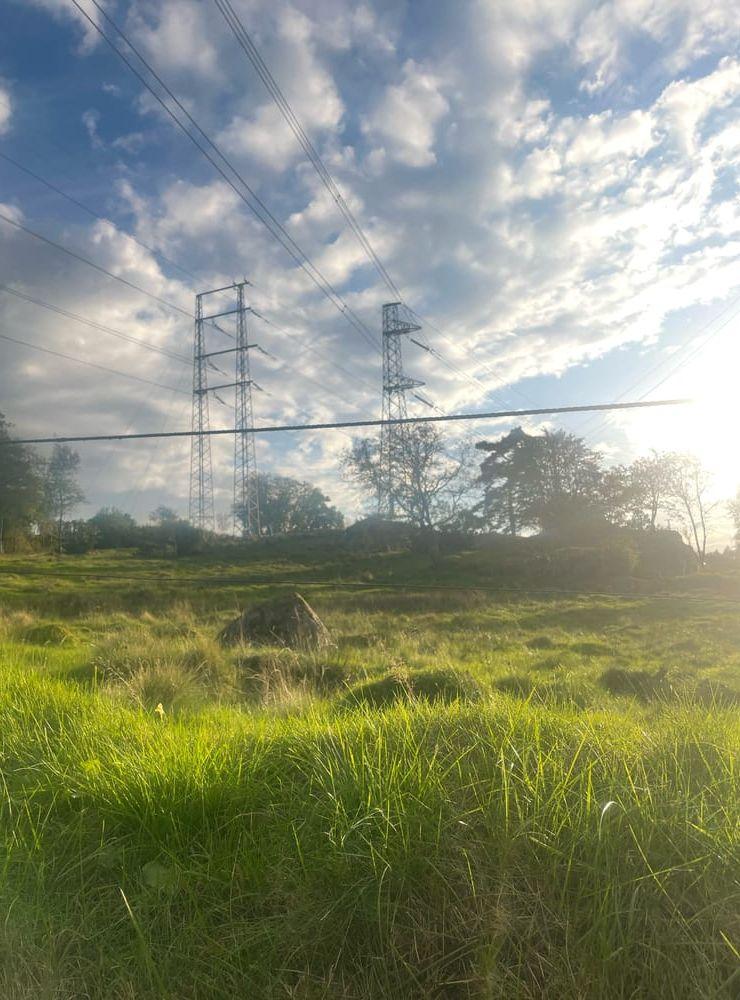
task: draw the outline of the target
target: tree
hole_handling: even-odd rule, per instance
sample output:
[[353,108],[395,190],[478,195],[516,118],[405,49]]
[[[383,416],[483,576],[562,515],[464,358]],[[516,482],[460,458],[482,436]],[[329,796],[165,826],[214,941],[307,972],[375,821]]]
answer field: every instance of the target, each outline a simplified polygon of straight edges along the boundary
[[604,512],[600,491],[602,480],[601,457],[587,447],[582,439],[563,431],[546,431],[541,435],[530,435],[518,427],[497,441],[480,443],[476,447],[489,453],[481,464],[480,479],[484,492],[479,508],[483,521],[487,526],[513,534],[528,530],[567,532],[583,526],[588,519],[604,522]]
[[[24,446],[15,444],[3,444],[0,448],[0,553],[2,553],[5,539],[16,533],[26,532],[31,525],[40,518],[43,512],[43,483],[41,462],[36,454],[30,449]],[[0,441],[8,441],[12,438],[10,432],[11,426],[0,412]]]
[[[476,489],[469,444],[463,444],[454,455],[447,451],[442,434],[431,424],[407,425],[407,447],[403,459],[397,463],[397,474],[402,486],[398,492],[399,514],[419,528],[448,527],[459,522]],[[343,455],[343,465],[347,476],[363,489],[371,505],[375,505],[381,492],[382,478],[379,437],[354,438],[351,446]]]
[[[258,478],[258,493],[261,529],[266,534],[315,531],[325,529],[339,529],[343,527],[343,516],[335,507],[329,506],[329,499],[316,487],[309,483],[284,476],[260,474]],[[234,513],[238,523],[243,524],[245,520],[245,512],[237,508]]]
[[667,510],[678,518],[685,539],[693,551],[700,566],[705,564],[708,530],[708,525],[713,511],[717,505],[708,501],[707,495],[710,484],[710,476],[696,456],[686,453],[674,453],[662,456],[668,470],[667,503]]
[[160,505],[150,513],[149,520],[153,525],[162,526],[166,524],[172,524],[180,520],[179,516],[175,510],[165,505]]
[[740,548],[740,488],[738,486],[734,499],[727,502],[727,507],[733,522],[735,530],[734,540],[736,549]]
[[653,531],[657,529],[657,521],[660,511],[664,508],[669,496],[673,471],[673,461],[670,454],[662,454],[654,450],[650,456],[635,460],[630,467],[630,471],[633,505],[632,525],[636,527],[647,528]]
[[85,501],[85,496],[78,483],[77,478],[80,462],[79,454],[66,445],[55,443],[51,458],[46,466],[45,487],[47,511],[57,524],[58,546],[61,554],[63,542],[63,524],[65,516],[78,505]]
[[111,506],[102,508],[86,522],[94,529],[95,544],[101,548],[118,548],[129,547],[137,545],[139,530],[133,516],[115,507]]

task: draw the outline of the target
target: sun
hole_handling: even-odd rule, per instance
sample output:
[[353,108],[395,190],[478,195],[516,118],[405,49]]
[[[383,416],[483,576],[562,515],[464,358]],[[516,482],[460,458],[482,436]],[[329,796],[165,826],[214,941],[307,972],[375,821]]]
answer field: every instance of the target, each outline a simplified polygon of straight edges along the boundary
[[[738,443],[738,427],[740,423],[740,391],[737,374],[740,363],[740,342],[737,329],[728,329],[721,338],[709,344],[645,397],[649,399],[688,398],[694,401],[685,405],[631,411],[615,414],[612,421],[626,437],[626,460],[648,454],[653,450],[690,452],[699,458],[711,476],[710,499],[719,505],[734,496],[740,484],[740,447]],[[723,535],[728,532],[723,528],[718,532]]]

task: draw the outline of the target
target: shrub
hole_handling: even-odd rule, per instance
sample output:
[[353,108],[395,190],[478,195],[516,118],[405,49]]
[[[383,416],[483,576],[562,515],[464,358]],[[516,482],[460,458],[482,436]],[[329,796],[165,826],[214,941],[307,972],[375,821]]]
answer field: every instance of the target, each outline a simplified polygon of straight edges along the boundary
[[602,584],[632,575],[638,560],[636,549],[628,542],[623,541],[601,546],[587,547],[572,547],[557,549],[551,554],[549,569],[552,581],[558,585],[575,586]]
[[363,683],[348,693],[345,703],[351,705],[364,704],[378,708],[392,704],[399,700],[413,700],[440,701],[449,703],[458,700],[475,701],[481,698],[481,689],[475,680],[469,673],[444,667],[407,672],[396,671],[381,678]]
[[61,645],[70,640],[73,636],[72,632],[62,623],[52,622],[38,623],[29,626],[24,629],[21,637],[24,642],[37,645]]

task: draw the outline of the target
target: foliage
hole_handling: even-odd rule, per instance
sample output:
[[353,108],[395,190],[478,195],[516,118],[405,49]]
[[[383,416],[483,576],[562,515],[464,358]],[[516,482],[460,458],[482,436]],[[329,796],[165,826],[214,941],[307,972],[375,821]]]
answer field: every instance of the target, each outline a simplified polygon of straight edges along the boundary
[[[329,506],[329,499],[316,487],[309,483],[284,476],[258,474],[258,494],[261,531],[268,535],[298,532],[318,531],[325,529],[341,529],[344,523],[342,514],[334,507]],[[240,524],[246,520],[246,513],[237,509],[235,514]]]
[[669,453],[666,457],[669,470],[668,475],[668,490],[669,508],[682,526],[684,537],[693,550],[699,564],[703,565],[705,561],[709,518],[716,505],[708,502],[707,495],[709,484],[709,477],[696,456],[683,453]]
[[59,550],[71,554],[80,555],[88,552],[96,547],[98,540],[96,528],[90,521],[80,520],[70,520],[62,523],[59,529],[61,533],[58,538]]
[[[3,547],[3,539],[8,539],[16,533],[25,531],[42,516],[43,508],[43,488],[42,467],[38,458],[32,450],[22,445],[7,444],[0,447],[0,521],[2,525],[0,532],[0,553]],[[0,441],[8,441],[11,437],[11,426],[0,412]]]
[[88,520],[88,524],[94,529],[96,547],[105,549],[133,547],[138,544],[140,537],[140,530],[132,516],[113,506],[102,508]]
[[683,536],[701,565],[705,560],[709,519],[714,505],[707,503],[708,475],[694,455],[673,452],[657,453],[636,460],[629,466],[602,467],[601,455],[587,448],[583,440],[562,431],[531,435],[517,427],[497,441],[481,443],[476,447],[489,453],[481,464],[480,480],[485,490],[478,512],[484,525],[513,535],[539,530],[584,543],[605,537],[609,524],[653,532],[659,528],[659,516],[680,524]]
[[497,441],[479,443],[476,447],[489,453],[481,464],[480,478],[484,491],[480,512],[485,526],[513,534],[529,530],[572,532],[576,525],[582,526],[585,519],[600,516],[599,491],[602,475],[600,455],[587,448],[583,440],[563,431],[546,431],[541,435],[530,435],[518,427]]
[[61,553],[63,545],[63,524],[65,516],[86,499],[77,479],[80,463],[79,454],[65,444],[55,444],[50,458],[45,469],[45,491],[46,507],[49,514],[56,523],[58,546]]

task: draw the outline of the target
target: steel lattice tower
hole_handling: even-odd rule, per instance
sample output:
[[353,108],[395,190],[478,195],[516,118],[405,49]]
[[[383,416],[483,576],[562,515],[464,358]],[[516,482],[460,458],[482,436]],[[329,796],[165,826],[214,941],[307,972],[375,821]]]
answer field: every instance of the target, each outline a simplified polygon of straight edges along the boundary
[[404,375],[401,337],[422,329],[401,313],[402,303],[395,302],[382,305],[383,326],[382,331],[383,363],[382,386],[382,414],[378,508],[380,515],[392,519],[407,513],[409,508],[410,472],[413,459],[410,447],[408,425],[391,422],[407,418],[406,392],[425,384]]
[[[256,385],[251,377],[249,351],[254,345],[248,343],[247,314],[250,310],[245,301],[246,280],[223,287],[199,293],[196,297],[196,308],[192,424],[194,435],[192,440],[189,515],[191,522],[199,528],[214,530],[214,496],[210,438],[205,432],[209,429],[209,393],[233,387],[235,391],[234,408],[235,441],[232,515],[235,531],[239,525],[243,536],[259,535],[260,529],[257,473],[253,425],[252,385]],[[210,359],[231,355],[235,358],[234,381],[209,386],[207,380],[208,367],[226,374]],[[210,352],[206,350],[206,323],[222,334],[233,338],[235,347]],[[220,293],[230,293],[233,297],[229,307],[205,316],[203,299]],[[234,333],[214,321],[234,317]]]
[[207,375],[207,355],[205,351],[203,308],[203,296],[208,293],[196,295],[192,411],[192,425],[190,481],[189,498],[189,520],[199,529],[214,530],[214,518],[213,480],[210,437],[206,432],[210,429]]
[[235,431],[233,507],[235,528],[237,524],[237,511],[240,511],[241,533],[248,538],[260,534],[260,520],[256,456],[254,434],[250,432],[254,425],[253,421],[252,378],[251,380],[247,320],[248,308],[245,303],[245,282],[237,284],[236,330],[235,415]]

